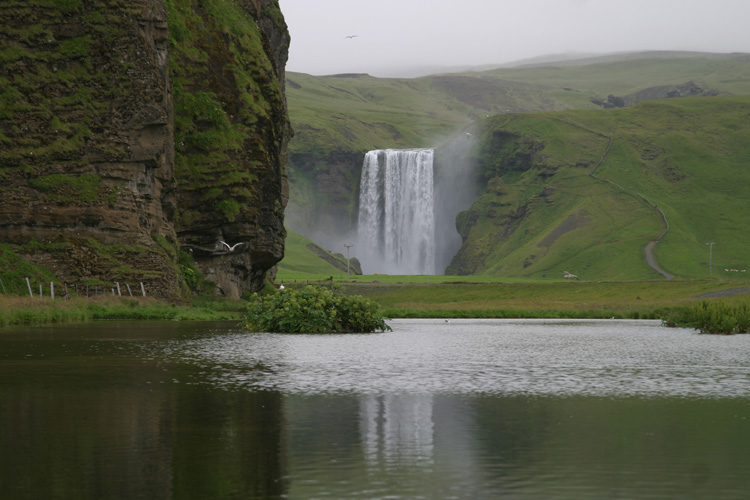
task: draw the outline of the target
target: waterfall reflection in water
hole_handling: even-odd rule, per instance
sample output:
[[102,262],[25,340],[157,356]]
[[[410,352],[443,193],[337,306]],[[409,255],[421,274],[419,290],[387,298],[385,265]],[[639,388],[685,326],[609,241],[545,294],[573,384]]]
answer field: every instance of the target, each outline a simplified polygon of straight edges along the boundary
[[0,340],[0,490],[3,498],[192,498],[338,499],[651,498],[741,499],[750,491],[750,393],[750,336],[718,337],[660,327],[657,321],[397,320],[392,333],[334,336],[251,334],[226,324],[118,322],[4,330]]

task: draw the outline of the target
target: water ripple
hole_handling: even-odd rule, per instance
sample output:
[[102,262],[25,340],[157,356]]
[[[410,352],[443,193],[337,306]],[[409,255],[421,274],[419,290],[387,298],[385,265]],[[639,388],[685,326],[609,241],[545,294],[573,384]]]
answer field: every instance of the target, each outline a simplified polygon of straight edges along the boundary
[[259,334],[231,331],[223,335],[173,343],[169,348],[171,355],[202,367],[201,379],[227,389],[263,389],[302,394],[356,393],[367,394],[393,393],[543,395],[747,397],[750,375],[750,336],[707,336],[685,329],[662,328],[658,321],[614,320],[450,320],[397,320],[392,322],[393,332],[367,335],[303,335]]

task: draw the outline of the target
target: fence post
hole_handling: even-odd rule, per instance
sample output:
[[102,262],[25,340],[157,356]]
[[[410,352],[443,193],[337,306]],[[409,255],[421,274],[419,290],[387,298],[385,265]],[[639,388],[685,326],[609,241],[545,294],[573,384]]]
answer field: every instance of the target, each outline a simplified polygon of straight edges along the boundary
[[145,288],[143,282],[140,282],[141,288],[142,293],[143,297],[146,297],[146,293]]
[[41,283],[39,286],[39,295],[41,299],[43,296],[43,286]]
[[55,297],[54,292],[54,282],[50,282],[50,292],[51,298],[53,301]]
[[[119,282],[115,282],[117,289],[118,296],[122,296]],[[114,293],[113,294],[114,296]]]
[[7,295],[7,292],[5,288],[1,278],[0,279],[0,285],[2,285],[2,287],[4,295]]
[[30,281],[28,277],[26,277],[27,284],[31,299],[32,297],[33,299],[33,293],[31,288]]
[[126,286],[130,296],[131,298],[133,295],[131,289],[129,285],[129,284],[126,283]]

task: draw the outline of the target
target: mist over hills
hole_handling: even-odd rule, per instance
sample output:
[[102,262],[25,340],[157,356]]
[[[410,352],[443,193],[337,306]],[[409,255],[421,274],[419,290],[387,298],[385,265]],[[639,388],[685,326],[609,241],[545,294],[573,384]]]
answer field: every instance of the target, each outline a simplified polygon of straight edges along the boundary
[[[681,195],[687,200],[720,197],[736,209],[710,215],[730,223],[708,226],[723,233],[704,237],[745,241],[728,228],[743,225],[742,194],[726,192],[732,182],[709,193],[705,182],[693,183],[685,179],[703,179],[710,165],[723,164],[722,178],[744,179],[747,162],[748,123],[744,96],[750,95],[750,55],[655,51],[526,61],[521,64],[486,71],[439,74],[409,79],[379,78],[358,74],[318,77],[290,72],[287,87],[290,118],[296,135],[289,145],[290,204],[287,210],[287,226],[340,253],[339,245],[355,231],[359,178],[363,154],[370,149],[428,147],[443,148],[468,132],[474,137],[464,160],[475,165],[477,195],[474,205],[457,219],[464,245],[447,272],[543,277],[555,277],[575,254],[590,263],[591,279],[661,277],[646,262],[644,247],[664,226],[653,208]],[[606,231],[615,240],[629,241],[627,250],[585,255],[581,249],[564,248],[563,237],[546,240],[544,266],[527,242],[514,241],[508,218],[534,223],[534,230],[524,227],[525,234],[552,232],[568,219],[558,219],[583,194],[561,186],[577,177],[585,194],[607,206],[639,205],[626,211],[633,220],[572,218],[557,232],[574,235],[573,225],[583,233]],[[681,202],[676,202],[668,235],[655,249],[659,262],[677,276],[701,276],[706,274],[702,232],[691,223]],[[605,194],[607,184],[588,175],[611,138],[613,150],[600,168],[622,187],[620,194]],[[687,165],[681,159],[687,145],[700,144],[700,160]],[[498,170],[497,163],[513,158],[524,158],[522,169]],[[725,258],[741,268],[742,255],[729,250]],[[613,154],[621,148],[640,151],[645,143],[651,153]],[[686,240],[675,236],[691,233],[693,250],[685,250]],[[526,244],[525,257],[509,255]],[[567,157],[555,151],[566,143]],[[520,218],[518,210],[537,209]],[[595,225],[584,231],[583,219]],[[546,217],[540,207],[552,207]],[[640,226],[639,241],[632,230]],[[679,255],[681,264],[668,261]],[[696,264],[685,264],[687,254]],[[681,180],[664,181],[669,175]]]
[[[474,73],[490,71],[498,69],[521,68],[528,68],[546,66],[579,66],[598,63],[613,62],[635,59],[656,59],[661,58],[672,59],[682,57],[732,58],[743,55],[750,55],[746,53],[723,53],[688,51],[651,50],[647,51],[632,51],[608,53],[590,52],[570,52],[547,54],[503,63],[459,66],[453,65],[392,68],[387,71],[379,71],[376,76],[380,78],[413,78],[454,73]],[[336,76],[335,74],[325,76]]]

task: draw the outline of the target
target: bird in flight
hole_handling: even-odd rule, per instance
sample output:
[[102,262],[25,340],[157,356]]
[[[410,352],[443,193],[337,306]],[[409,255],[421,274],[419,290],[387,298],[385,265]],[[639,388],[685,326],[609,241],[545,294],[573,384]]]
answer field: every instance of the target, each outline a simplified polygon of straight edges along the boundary
[[233,252],[237,246],[244,244],[243,243],[243,242],[236,243],[236,244],[231,246],[227,243],[223,241],[221,241],[222,244],[227,247],[227,248],[229,252]]
[[359,36],[357,35],[347,35],[349,36],[345,36],[345,38],[350,39],[357,37]]

